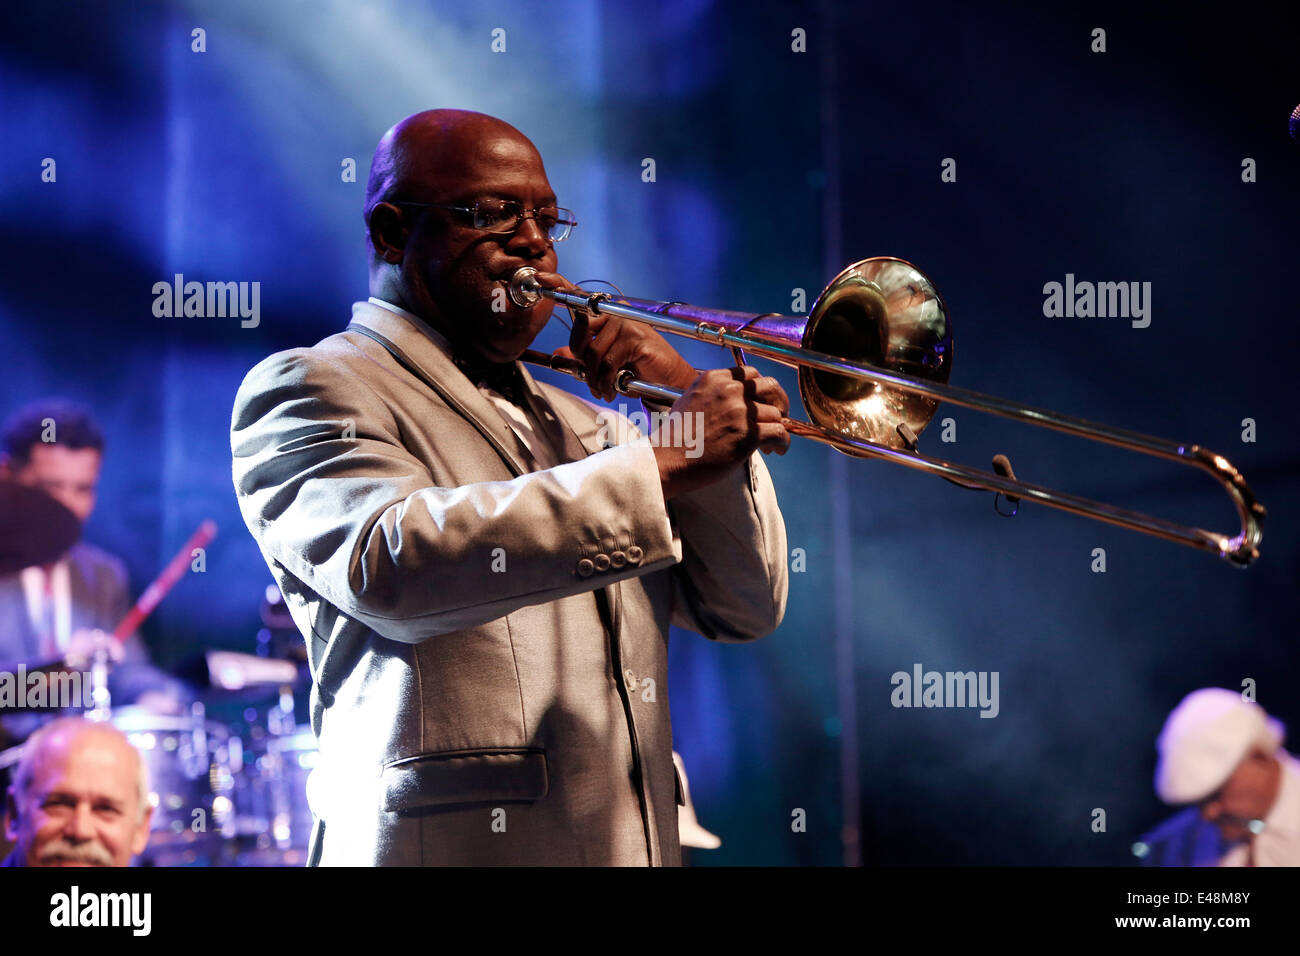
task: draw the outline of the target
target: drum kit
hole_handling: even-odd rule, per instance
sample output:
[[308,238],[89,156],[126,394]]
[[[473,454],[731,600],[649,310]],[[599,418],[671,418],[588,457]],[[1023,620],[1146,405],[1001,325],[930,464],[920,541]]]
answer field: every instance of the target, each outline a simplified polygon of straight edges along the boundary
[[174,716],[149,712],[137,707],[115,708],[107,721],[127,735],[148,767],[154,811],[149,844],[139,859],[140,866],[304,866],[313,819],[306,801],[306,779],[316,762],[316,742],[310,727],[294,723],[293,684],[284,684],[268,708],[244,708],[244,720],[227,723],[211,719],[204,703],[195,703],[188,714]]
[[[184,713],[159,713],[141,706],[113,706],[106,686],[111,665],[107,653],[98,652],[89,669],[90,692],[82,695],[86,718],[106,722],[121,731],[139,752],[149,774],[152,814],[150,840],[137,862],[144,866],[301,866],[306,861],[313,816],[306,802],[306,779],[316,762],[316,744],[311,728],[295,721],[294,691],[306,684],[300,638],[294,643],[285,628],[294,629],[277,588],[269,586],[262,607],[263,627],[258,636],[258,655],[209,650],[204,659],[208,689]],[[81,528],[73,515],[44,493],[0,478],[0,576],[56,560],[77,540]],[[193,548],[207,544],[216,528],[205,521],[114,631],[119,640],[132,633],[186,571]],[[0,752],[0,781],[4,786],[22,756],[24,744]],[[211,712],[228,712],[233,706],[242,718],[228,723],[212,719]]]

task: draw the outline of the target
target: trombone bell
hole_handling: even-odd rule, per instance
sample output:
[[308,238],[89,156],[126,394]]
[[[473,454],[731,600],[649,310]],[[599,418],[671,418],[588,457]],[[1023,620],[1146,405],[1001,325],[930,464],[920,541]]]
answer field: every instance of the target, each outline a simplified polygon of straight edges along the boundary
[[[929,278],[912,264],[897,258],[881,257],[856,262],[838,274],[814,302],[798,344],[802,347],[940,384],[947,384],[952,366],[953,342],[951,324],[944,302]],[[878,382],[870,382],[800,366],[798,378],[801,401],[815,424],[840,435],[896,449],[913,449],[910,437],[919,436],[938,408],[937,400]],[[912,431],[906,438],[901,425]]]

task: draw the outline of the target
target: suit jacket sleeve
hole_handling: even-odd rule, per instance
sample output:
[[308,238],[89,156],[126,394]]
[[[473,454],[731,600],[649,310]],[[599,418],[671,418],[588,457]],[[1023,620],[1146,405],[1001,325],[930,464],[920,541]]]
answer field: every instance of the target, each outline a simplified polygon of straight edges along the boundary
[[[762,454],[757,451],[722,480],[675,498],[668,504],[668,513],[682,544],[683,560],[674,570],[673,624],[727,644],[754,640],[776,630],[784,616],[789,587],[787,571],[785,524]],[[650,412],[667,412],[668,406],[650,401],[643,402]],[[621,424],[633,435],[641,434],[624,418]]]
[[[232,417],[233,478],[243,516],[267,560],[277,562],[331,604],[385,637],[410,643],[485,623],[526,605],[548,602],[671,565],[681,559],[681,542],[675,538],[662,496],[653,450],[644,440],[614,447],[581,460],[510,479],[439,488],[426,466],[406,450],[392,412],[361,379],[300,349],[271,356],[251,371],[238,392]],[[583,578],[575,571],[584,546],[613,536],[632,540],[643,552],[641,563]],[[504,558],[505,570],[493,574],[494,562]]]
[[784,615],[788,593],[785,528],[769,473],[760,453],[756,452],[723,480],[696,491],[673,498],[668,507],[683,544],[683,562],[674,570],[676,594],[673,623],[724,643],[757,639],[777,629]]

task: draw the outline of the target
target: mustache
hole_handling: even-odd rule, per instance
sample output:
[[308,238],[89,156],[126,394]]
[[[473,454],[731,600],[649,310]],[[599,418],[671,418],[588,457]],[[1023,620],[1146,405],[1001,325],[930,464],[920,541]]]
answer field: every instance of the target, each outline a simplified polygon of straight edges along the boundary
[[60,862],[85,863],[102,866],[112,866],[112,859],[106,848],[96,842],[81,844],[73,844],[62,838],[58,838],[42,848],[37,858],[38,865],[55,865]]

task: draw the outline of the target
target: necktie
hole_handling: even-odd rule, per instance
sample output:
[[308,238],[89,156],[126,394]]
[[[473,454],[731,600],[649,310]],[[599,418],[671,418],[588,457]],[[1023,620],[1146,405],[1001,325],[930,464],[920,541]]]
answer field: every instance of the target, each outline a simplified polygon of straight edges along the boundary
[[478,356],[461,354],[452,359],[456,365],[476,387],[485,386],[492,389],[517,406],[524,407],[523,394],[523,385],[517,364],[513,362],[501,364],[487,362]]

